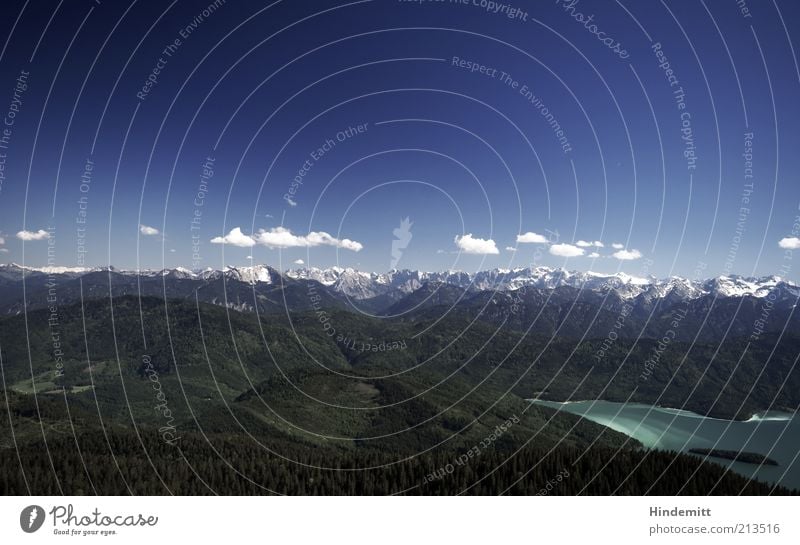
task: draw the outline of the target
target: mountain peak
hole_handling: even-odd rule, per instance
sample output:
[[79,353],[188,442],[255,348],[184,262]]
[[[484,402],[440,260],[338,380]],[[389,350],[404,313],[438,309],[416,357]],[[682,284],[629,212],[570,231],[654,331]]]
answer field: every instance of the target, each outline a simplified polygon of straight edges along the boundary
[[630,299],[640,296],[662,298],[670,296],[691,299],[711,294],[720,297],[737,297],[748,296],[762,298],[777,290],[789,296],[798,296],[800,291],[796,285],[774,274],[758,278],[735,275],[724,275],[704,280],[692,280],[677,276],[660,279],[653,277],[637,277],[621,271],[609,274],[592,271],[585,272],[540,266],[508,269],[498,268],[474,272],[452,270],[429,272],[410,269],[393,269],[385,273],[365,272],[352,267],[335,266],[328,268],[307,267],[287,270],[283,273],[265,264],[242,266],[226,266],[222,271],[209,268],[194,271],[181,267],[156,271],[146,270],[130,271],[118,270],[110,266],[99,268],[44,267],[38,268],[11,263],[0,267],[0,271],[7,279],[20,279],[23,275],[33,273],[62,275],[74,278],[90,272],[107,271],[119,274],[180,279],[214,280],[222,277],[250,284],[276,284],[283,277],[294,280],[314,281],[355,299],[366,299],[392,292],[408,294],[420,289],[424,284],[449,285],[473,291],[512,291],[527,287],[548,290],[564,287],[601,292],[614,291],[623,299]]

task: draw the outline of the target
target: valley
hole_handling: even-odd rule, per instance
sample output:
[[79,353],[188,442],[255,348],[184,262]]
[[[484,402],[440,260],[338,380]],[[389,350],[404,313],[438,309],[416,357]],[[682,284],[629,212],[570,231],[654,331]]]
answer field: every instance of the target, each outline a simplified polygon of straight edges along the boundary
[[[698,464],[689,454],[657,454],[641,448],[642,437],[547,405],[528,403],[534,392],[543,400],[590,399],[680,407],[710,417],[743,420],[768,409],[792,412],[800,403],[800,373],[794,367],[798,337],[791,299],[797,287],[778,281],[738,280],[749,292],[725,297],[714,291],[682,299],[662,287],[658,298],[647,297],[656,287],[621,283],[618,276],[590,289],[553,281],[553,287],[525,287],[481,290],[465,285],[426,282],[418,286],[399,273],[397,290],[335,288],[334,270],[311,279],[295,272],[281,274],[269,268],[191,273],[178,270],[142,275],[113,271],[16,271],[7,266],[0,275],[5,316],[0,319],[0,344],[6,403],[12,418],[2,424],[3,436],[22,449],[38,449],[70,437],[130,437],[176,446],[185,457],[185,444],[200,441],[260,450],[270,457],[294,459],[303,451],[331,460],[381,460],[378,465],[409,463],[424,476],[429,468],[416,465],[411,460],[456,458],[472,449],[512,416],[518,420],[481,452],[481,461],[494,457],[558,456],[571,451],[578,465],[586,451],[618,462],[632,455],[667,470],[673,463]],[[729,312],[736,307],[757,313],[761,299],[774,292],[786,295],[757,339],[743,336],[751,317]],[[685,320],[710,324],[707,331],[692,324],[666,346],[658,346],[677,304],[689,307]],[[56,293],[61,367],[57,367],[52,344],[52,310],[43,303],[54,288]],[[747,487],[730,473],[716,476],[727,486]],[[23,276],[29,298],[24,304],[18,299]],[[660,356],[646,375],[644,364],[656,352]],[[722,467],[705,458],[701,467]],[[673,490],[656,486],[651,493]],[[741,333],[720,336],[718,330]],[[618,332],[610,343],[607,332]]]

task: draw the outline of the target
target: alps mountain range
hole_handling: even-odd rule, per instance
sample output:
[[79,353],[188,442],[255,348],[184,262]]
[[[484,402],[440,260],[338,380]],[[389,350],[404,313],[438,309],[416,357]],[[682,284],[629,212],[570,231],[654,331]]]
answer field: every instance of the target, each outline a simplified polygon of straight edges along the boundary
[[194,271],[180,267],[172,269],[134,271],[117,269],[113,267],[91,268],[48,267],[36,268],[12,264],[0,266],[0,281],[7,283],[22,280],[23,275],[30,279],[48,276],[63,280],[104,273],[127,277],[158,278],[207,282],[223,279],[254,285],[276,285],[288,281],[315,281],[335,292],[357,300],[365,300],[396,292],[410,294],[428,284],[444,284],[470,291],[513,291],[528,287],[544,290],[568,287],[602,293],[613,290],[621,299],[634,299],[639,296],[653,298],[678,297],[682,299],[695,299],[703,296],[764,298],[774,293],[781,298],[800,297],[800,287],[777,276],[751,277],[732,275],[700,280],[691,280],[677,276],[661,279],[653,277],[643,278],[632,276],[625,273],[607,274],[573,271],[548,267],[501,269],[497,268],[473,273],[458,271],[427,272],[407,269],[378,273],[365,272],[350,268],[305,268],[291,269],[281,273],[268,265],[207,269]]

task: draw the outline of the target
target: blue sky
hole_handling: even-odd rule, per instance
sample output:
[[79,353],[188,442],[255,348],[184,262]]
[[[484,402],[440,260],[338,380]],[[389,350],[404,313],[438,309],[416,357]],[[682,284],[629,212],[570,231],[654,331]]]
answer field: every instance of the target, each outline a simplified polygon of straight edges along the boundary
[[[63,6],[50,21],[57,2],[28,5],[18,18],[6,17],[3,35],[10,36],[0,59],[0,116],[16,104],[0,185],[0,260],[37,266],[47,263],[49,228],[51,259],[64,266],[112,264],[120,268],[193,268],[266,263],[278,267],[342,265],[383,272],[395,263],[398,268],[471,269],[541,265],[640,275],[780,274],[798,280],[790,250],[798,246],[800,78],[794,48],[800,42],[796,2],[748,2],[743,13],[734,2],[500,2],[497,14],[479,2],[278,2],[268,8],[258,4],[209,1],[131,5],[125,2]],[[395,231],[409,218],[400,259],[392,260]],[[22,2],[6,11],[21,14]]]

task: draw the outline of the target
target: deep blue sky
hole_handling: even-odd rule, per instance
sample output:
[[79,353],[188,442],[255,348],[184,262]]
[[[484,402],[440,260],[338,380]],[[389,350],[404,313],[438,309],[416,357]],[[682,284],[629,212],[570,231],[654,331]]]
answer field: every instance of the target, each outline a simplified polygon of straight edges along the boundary
[[[17,232],[54,228],[53,250],[57,264],[76,267],[83,246],[84,264],[129,268],[198,267],[263,263],[286,269],[298,258],[313,266],[350,266],[382,272],[391,267],[393,232],[407,216],[413,223],[396,267],[434,270],[543,265],[639,275],[781,274],[797,281],[797,270],[778,241],[797,236],[800,105],[800,77],[793,47],[800,45],[797,2],[750,2],[744,15],[733,1],[682,2],[506,2],[527,12],[513,19],[469,2],[317,1],[263,3],[226,1],[201,21],[195,18],[212,2],[97,2],[87,1],[4,3],[3,36],[10,36],[0,60],[0,115],[7,115],[21,70],[30,72],[7,146],[0,197],[1,262],[47,263],[47,240],[20,241]],[[359,243],[361,251],[325,245],[277,249],[258,244],[251,248],[210,242],[238,227],[247,235],[282,226],[298,237],[320,232]],[[561,244],[600,240],[606,246],[569,258],[550,254],[550,245],[516,244],[518,233],[551,231]],[[459,254],[455,236],[494,241],[499,254]],[[547,118],[520,91],[526,85],[561,127],[569,149],[565,152]],[[309,155],[343,130],[365,124],[367,130],[345,138],[316,160]],[[681,113],[687,113],[697,158],[693,170],[685,157]],[[195,200],[206,157],[213,157],[214,173],[201,206]],[[752,133],[752,193],[744,203],[746,133]],[[652,47],[658,42],[679,83],[672,87]],[[290,204],[283,198],[304,162],[309,167]],[[623,261],[612,257],[614,242],[644,257]],[[160,60],[165,60],[144,100],[136,97]],[[487,66],[487,75],[454,65],[454,57]],[[80,192],[87,158],[95,163],[88,192]],[[599,40],[593,30],[621,44],[625,59]],[[85,194],[85,232],[76,223]],[[685,110],[679,110],[673,90],[684,90]],[[167,57],[162,51],[178,37],[182,43]],[[194,21],[199,23],[185,39],[179,33]],[[593,16],[591,31],[575,18]],[[159,235],[143,235],[141,224],[157,229]],[[517,82],[516,88],[500,78],[503,71]],[[267,240],[290,238],[273,232]]]

